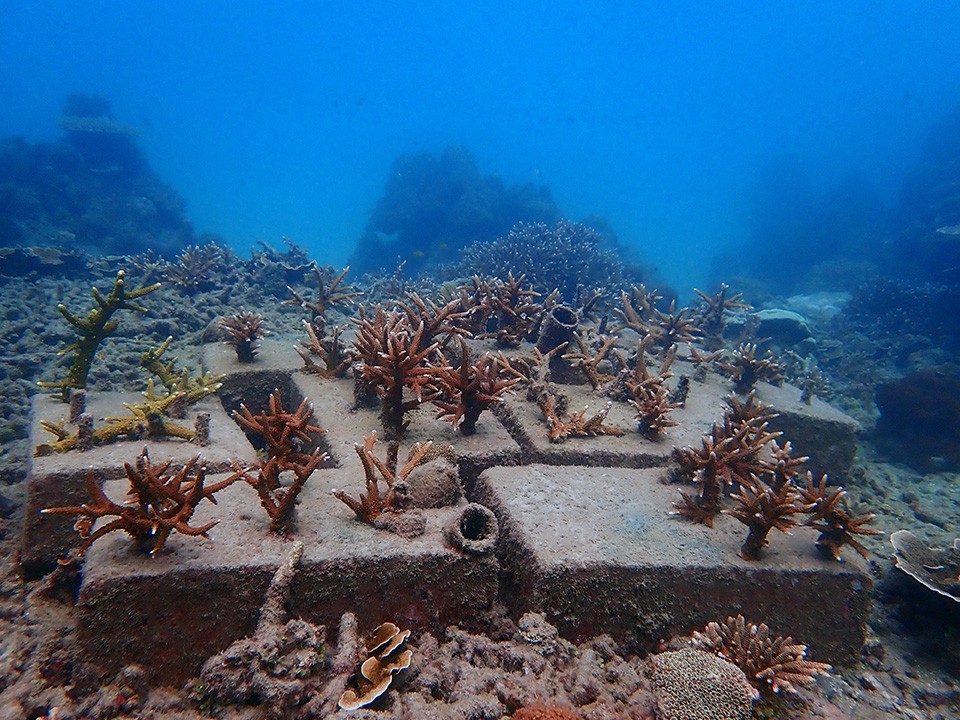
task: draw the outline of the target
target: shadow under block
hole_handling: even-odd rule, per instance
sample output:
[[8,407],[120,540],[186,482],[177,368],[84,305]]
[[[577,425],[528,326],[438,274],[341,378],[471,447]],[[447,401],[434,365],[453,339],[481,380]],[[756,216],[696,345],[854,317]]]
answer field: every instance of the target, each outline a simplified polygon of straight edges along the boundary
[[[27,482],[27,498],[21,548],[21,562],[29,575],[51,569],[57,559],[78,544],[77,534],[72,528],[75,520],[61,516],[41,515],[40,510],[50,507],[79,505],[89,500],[85,488],[85,479],[91,471],[99,481],[124,477],[124,463],[134,463],[144,446],[148,448],[152,463],[159,464],[171,459],[182,466],[200,452],[210,473],[222,472],[230,468],[230,460],[246,463],[256,462],[255,451],[237,425],[226,413],[216,397],[209,397],[188,408],[186,419],[173,421],[192,428],[198,412],[210,412],[210,443],[201,447],[177,438],[149,438],[138,440],[123,440],[94,447],[86,451],[75,450],[31,458]],[[37,395],[32,401],[31,448],[48,441],[54,437],[40,426],[41,419],[56,423],[68,415],[68,406],[47,395]],[[140,393],[88,393],[88,411],[95,417],[95,427],[101,425],[104,417],[129,415],[123,404],[143,401]]]
[[500,593],[513,615],[534,611],[544,612],[566,638],[577,642],[605,632],[639,651],[650,650],[661,640],[702,628],[709,622],[742,612],[749,621],[767,623],[774,634],[789,635],[810,646],[812,659],[842,664],[855,661],[864,642],[871,582],[865,563],[849,548],[843,548],[844,563],[823,560],[815,551],[816,530],[797,528],[791,536],[773,530],[762,560],[748,563],[737,555],[748,529],[731,517],[719,516],[713,529],[669,515],[680,486],[661,484],[663,470],[533,465],[517,468],[492,468],[479,475],[474,498],[494,510],[499,519],[501,531],[498,555],[503,570]]
[[[209,539],[171,535],[164,549],[154,558],[137,553],[127,537],[115,532],[95,543],[88,552],[78,601],[82,675],[91,682],[111,677],[129,663],[141,663],[154,683],[178,684],[198,674],[205,659],[253,631],[270,579],[297,539],[304,543],[304,553],[292,585],[292,614],[334,629],[343,611],[355,612],[362,632],[390,620],[417,633],[428,631],[439,634],[449,624],[478,625],[495,600],[499,567],[494,556],[468,556],[445,545],[444,527],[459,518],[463,505],[423,511],[427,522],[425,534],[408,540],[358,521],[351,510],[329,493],[335,486],[355,495],[364,488],[359,461],[344,468],[318,470],[302,491],[289,539],[269,532],[269,522],[252,488],[238,482],[217,495],[218,504],[203,503],[194,515],[193,526],[219,517],[222,521],[209,532]],[[124,486],[115,480],[105,486],[111,497],[124,490]]]

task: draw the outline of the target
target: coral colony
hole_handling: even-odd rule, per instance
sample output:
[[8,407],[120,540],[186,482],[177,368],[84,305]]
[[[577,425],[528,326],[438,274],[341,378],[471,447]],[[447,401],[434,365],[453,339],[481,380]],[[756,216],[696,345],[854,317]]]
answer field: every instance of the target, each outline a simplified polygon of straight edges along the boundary
[[[668,453],[691,389],[711,376],[730,392],[713,425],[694,445],[674,446],[669,480],[685,484],[673,506],[660,511],[711,529],[725,515],[746,526],[739,557],[762,564],[774,530],[785,533],[807,526],[820,534],[814,542],[824,559],[841,561],[845,545],[867,557],[858,537],[879,533],[868,525],[873,515],[850,510],[847,492],[806,470],[807,457],[796,453],[789,439],[771,428],[779,412],[758,398],[758,386],[783,382],[782,366],[754,340],[729,344],[724,328],[728,313],[750,307],[724,284],[713,294],[699,292],[700,306],[680,308],[641,284],[624,289],[582,290],[571,298],[532,284],[523,272],[467,279],[458,283],[356,305],[362,293],[345,284],[346,269],[336,274],[297,259],[262,264],[280,272],[306,271],[313,282],[313,297],[292,287],[283,305],[304,310],[303,337],[294,348],[311,383],[351,383],[352,413],[379,413],[379,424],[353,445],[360,464],[353,466],[360,491],[332,490],[367,532],[388,531],[412,543],[429,525],[429,510],[413,509],[414,472],[438,457],[428,433],[438,440],[451,430],[463,443],[491,432],[511,411],[506,404],[529,404],[540,412],[540,433],[550,447],[611,438]],[[250,487],[266,513],[268,530],[279,538],[298,538],[296,511],[310,477],[322,478],[333,465],[320,423],[337,422],[336,417],[317,417],[309,399],[289,404],[277,388],[266,398],[248,398],[232,414],[258,451],[259,465],[233,462],[231,475],[208,484],[205,461],[199,454],[185,464],[154,463],[146,447],[124,467],[129,493],[121,502],[91,472],[84,485],[88,500],[46,508],[46,515],[75,518],[79,557],[115,530],[129,535],[135,549],[156,557],[166,552],[172,534],[203,539],[217,523],[232,522],[227,506],[215,519],[193,524],[198,507],[235,485]],[[84,450],[127,439],[193,441],[202,431],[177,422],[187,408],[220,389],[225,378],[209,373],[196,376],[164,357],[173,340],[169,337],[142,354],[141,367],[151,375],[142,403],[126,405],[130,414],[96,423],[81,405],[69,421],[42,423],[56,438],[35,448],[38,455]],[[791,693],[830,667],[805,658],[806,647],[737,615],[693,634],[693,647],[672,658],[658,656],[654,679],[703,662],[701,656],[733,665],[741,704],[780,691]],[[341,667],[338,706],[347,711],[382,703],[413,662],[410,632],[389,621],[379,625]],[[60,353],[74,357],[64,379],[42,383],[65,401],[83,390],[98,348],[119,325],[112,316],[119,310],[147,311],[133,301],[157,291],[159,283],[129,292],[121,270],[109,295],[93,291],[97,307],[83,319],[58,306],[80,337]],[[236,646],[233,675],[224,680],[221,664],[204,669],[205,683],[219,676],[220,691],[204,684],[203,701],[259,702],[249,683],[263,683],[252,654],[258,639],[302,621],[276,609],[262,616],[256,633]],[[268,332],[262,314],[243,310],[218,320],[243,372],[258,372],[258,348]],[[460,553],[490,554],[499,532],[495,513],[474,502],[451,530]],[[203,288],[203,274],[219,260],[219,251],[192,246],[162,272],[188,294]],[[300,554],[279,570],[264,607],[283,606]],[[324,630],[308,624],[304,648],[320,667]],[[567,717],[567,708],[533,704],[515,717]],[[277,707],[294,708],[310,702],[302,689],[289,692]],[[405,464],[397,457],[415,429],[417,439]],[[514,232],[523,237],[543,235],[545,227],[525,226]],[[563,225],[561,242],[570,242],[575,228]],[[931,552],[902,542],[914,557]],[[210,414],[202,434],[209,439]]]

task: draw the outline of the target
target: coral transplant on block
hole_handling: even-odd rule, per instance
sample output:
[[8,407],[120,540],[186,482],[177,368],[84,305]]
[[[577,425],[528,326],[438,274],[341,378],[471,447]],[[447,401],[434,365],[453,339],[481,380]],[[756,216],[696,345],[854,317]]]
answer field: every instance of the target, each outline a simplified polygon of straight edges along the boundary
[[[395,231],[407,241],[394,272],[357,256],[363,275],[320,265],[290,240],[282,251],[264,244],[246,261],[217,241],[183,243],[178,254],[102,258],[20,250],[7,254],[25,273],[2,281],[30,296],[30,282],[59,298],[46,309],[46,355],[26,378],[35,396],[22,402],[22,501],[4,514],[1,539],[10,549],[0,606],[0,717],[451,718],[545,720],[946,717],[960,702],[954,680],[914,668],[923,652],[898,645],[902,629],[920,622],[904,598],[918,597],[950,631],[960,585],[957,541],[899,528],[937,512],[919,489],[895,485],[882,463],[866,457],[862,424],[820,397],[841,392],[828,355],[801,351],[823,329],[757,310],[727,284],[695,294],[689,306],[643,269],[620,262],[615,237],[561,218],[549,200],[475,176],[468,159],[452,151],[440,160],[414,155],[399,161],[428,187],[434,174],[462,173],[461,182],[488,189],[490,208],[508,200],[523,217],[483,213],[499,237],[470,244],[470,227],[453,208],[434,214],[450,223],[444,246],[420,246],[407,207],[421,203],[392,185],[362,243],[384,250]],[[950,373],[929,372],[880,386],[877,448],[897,446],[896,424],[922,410],[913,388],[952,388]],[[926,466],[951,462],[949,433],[930,440]],[[70,311],[103,277],[114,281],[85,316]],[[70,133],[92,133],[97,117],[66,116]],[[945,400],[935,417],[952,418]],[[120,132],[102,116],[103,132]]]

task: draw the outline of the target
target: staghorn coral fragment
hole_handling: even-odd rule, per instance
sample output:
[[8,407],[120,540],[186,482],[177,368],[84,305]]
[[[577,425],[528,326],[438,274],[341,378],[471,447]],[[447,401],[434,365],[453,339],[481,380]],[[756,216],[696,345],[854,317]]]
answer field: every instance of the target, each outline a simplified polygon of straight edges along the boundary
[[[358,500],[340,489],[332,489],[332,494],[353,510],[358,519],[369,524],[375,524],[384,513],[402,514],[405,509],[405,498],[398,490],[397,483],[406,479],[413,470],[430,452],[433,442],[419,443],[414,446],[414,451],[406,464],[399,472],[395,472],[395,468],[382,461],[374,454],[373,449],[377,439],[376,430],[364,437],[364,444],[355,443],[354,447],[364,469],[366,493],[361,493]],[[386,491],[381,493],[379,485],[380,476],[386,485]],[[385,529],[391,529],[389,525],[384,525]],[[395,453],[393,457],[395,464]]]
[[605,420],[612,406],[612,401],[607,401],[603,408],[590,417],[586,417],[587,406],[563,419],[557,411],[557,401],[554,395],[547,392],[541,404],[541,408],[548,427],[548,437],[550,442],[559,443],[570,437],[593,437],[604,435],[622,436],[624,432],[621,428],[605,424]]
[[476,431],[476,424],[482,412],[497,403],[502,402],[503,397],[521,378],[507,377],[508,372],[491,354],[485,354],[474,363],[470,362],[469,348],[461,337],[460,369],[448,368],[438,368],[437,386],[441,393],[441,397],[431,402],[441,410],[436,417],[448,420],[464,435],[473,435]]
[[125,309],[146,314],[146,308],[132,301],[157,290],[161,285],[158,283],[127,292],[125,285],[125,272],[121,269],[117,274],[110,294],[105,296],[95,287],[91,290],[97,306],[84,319],[74,315],[62,304],[57,305],[57,309],[67,322],[77,330],[80,337],[57,354],[62,358],[73,354],[73,360],[65,378],[58,381],[39,381],[40,387],[61,390],[61,400],[68,403],[71,390],[85,388],[90,369],[98,347],[106,337],[114,332],[118,326],[118,320],[111,318],[118,310]]
[[754,477],[752,486],[741,485],[738,494],[733,497],[738,506],[731,510],[724,511],[747,526],[749,530],[748,535],[742,546],[740,554],[744,560],[760,560],[762,549],[768,544],[767,537],[770,530],[775,529],[785,532],[798,525],[793,516],[802,511],[802,507],[798,505],[799,495],[790,483],[784,483],[778,488],[771,487],[758,478]]
[[303,465],[309,461],[310,454],[304,452],[303,448],[314,443],[313,435],[325,432],[321,427],[313,424],[313,406],[304,398],[295,412],[284,410],[279,389],[274,389],[270,396],[267,409],[254,416],[244,403],[232,414],[236,421],[247,430],[263,438],[268,456],[278,458],[282,464],[291,460]]
[[743,343],[737,349],[730,360],[719,363],[719,367],[728,374],[734,382],[734,391],[741,394],[750,392],[759,381],[765,381],[775,385],[780,385],[783,381],[783,367],[775,361],[773,354],[769,351],[762,357],[757,356],[757,343]]
[[[290,458],[282,459],[277,456],[271,456],[259,469],[255,476],[252,469],[244,469],[235,465],[235,472],[231,479],[241,479],[256,490],[262,506],[270,519],[270,527],[273,532],[282,533],[287,529],[297,498],[306,482],[319,465],[329,459],[329,455],[317,448],[303,463],[298,459]],[[292,472],[294,479],[290,485],[283,485],[280,480],[281,472]]]
[[[80,505],[46,508],[41,513],[78,517],[74,526],[83,541],[77,550],[81,557],[96,540],[113,531],[123,531],[133,538],[138,548],[155,556],[161,550],[170,534],[175,531],[183,535],[207,537],[206,533],[220,521],[215,520],[201,526],[190,526],[189,522],[197,506],[205,499],[215,502],[213,497],[215,493],[233,483],[237,479],[232,477],[209,486],[205,486],[206,469],[199,454],[176,472],[169,472],[172,461],[153,467],[146,446],[133,465],[125,462],[124,469],[130,485],[129,500],[121,505],[108,498],[92,472],[88,474],[84,484],[91,502]],[[96,521],[102,518],[114,518],[95,529]]]
[[269,333],[264,324],[264,317],[259,313],[246,311],[241,308],[240,312],[231,316],[226,316],[219,319],[220,326],[227,331],[228,336],[224,343],[234,347],[238,362],[245,363],[250,363],[254,362],[260,340]]
[[710,622],[702,632],[693,632],[694,646],[714,653],[740,668],[753,686],[762,692],[797,694],[797,685],[810,685],[817,675],[826,675],[831,668],[829,664],[806,660],[806,645],[795,643],[791,637],[771,637],[766,624],[755,625],[747,623],[743,615],[729,617],[722,623]]
[[900,530],[891,534],[889,539],[893,547],[896,566],[919,583],[931,590],[960,603],[960,539],[955,539],[950,548],[936,549],[928,546],[909,530]]
[[[303,370],[308,373],[318,375],[325,378],[341,377],[352,364],[352,359],[348,353],[344,351],[340,338],[345,326],[335,327],[329,337],[321,338],[315,325],[304,319],[303,324],[308,340],[298,340],[299,344],[293,347],[304,362]],[[313,356],[319,357],[323,363],[323,367],[314,363]]]
[[803,511],[811,515],[803,524],[821,531],[815,545],[822,552],[837,561],[841,561],[840,551],[843,545],[851,545],[865,560],[869,557],[866,548],[856,540],[855,535],[874,536],[884,534],[881,530],[864,526],[876,516],[872,513],[855,516],[850,515],[846,506],[847,492],[841,487],[827,488],[827,475],[821,476],[819,483],[814,484],[812,472],[807,471],[806,486],[798,489],[802,500],[806,504]]
[[[106,424],[91,430],[81,423],[76,434],[71,434],[65,427],[65,422],[55,423],[41,421],[42,428],[56,436],[56,440],[38,445],[34,450],[34,455],[39,457],[54,452],[67,452],[73,449],[105,444],[122,438],[141,439],[149,437],[175,437],[189,441],[194,440],[195,430],[173,422],[167,416],[172,407],[184,402],[186,393],[182,391],[159,397],[155,392],[152,378],[145,393],[145,401],[137,404],[123,403],[131,415],[106,418]],[[88,416],[92,426],[92,416]]]
[[313,262],[310,268],[316,280],[317,288],[315,300],[311,301],[306,299],[292,287],[286,286],[293,297],[280,304],[297,306],[309,311],[311,316],[308,322],[322,328],[325,324],[327,311],[334,305],[351,305],[354,298],[363,294],[346,285],[341,285],[350,268],[346,267],[337,275],[328,281],[317,263]]
[[717,350],[723,347],[723,334],[725,327],[725,317],[728,310],[738,309],[749,310],[752,306],[742,301],[742,293],[737,293],[728,297],[729,286],[722,282],[719,288],[713,295],[708,295],[695,287],[693,291],[701,297],[702,302],[699,312],[699,322],[703,335],[703,344],[710,350]]

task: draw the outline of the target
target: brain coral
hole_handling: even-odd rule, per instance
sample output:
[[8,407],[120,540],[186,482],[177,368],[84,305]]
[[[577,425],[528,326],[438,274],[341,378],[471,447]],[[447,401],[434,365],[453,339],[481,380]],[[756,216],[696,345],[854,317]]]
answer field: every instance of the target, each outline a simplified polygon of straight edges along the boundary
[[712,654],[694,649],[685,649],[657,654],[650,659],[651,679],[661,720],[747,720],[751,715],[753,701],[757,696],[757,692],[748,682],[743,672],[732,664]]

